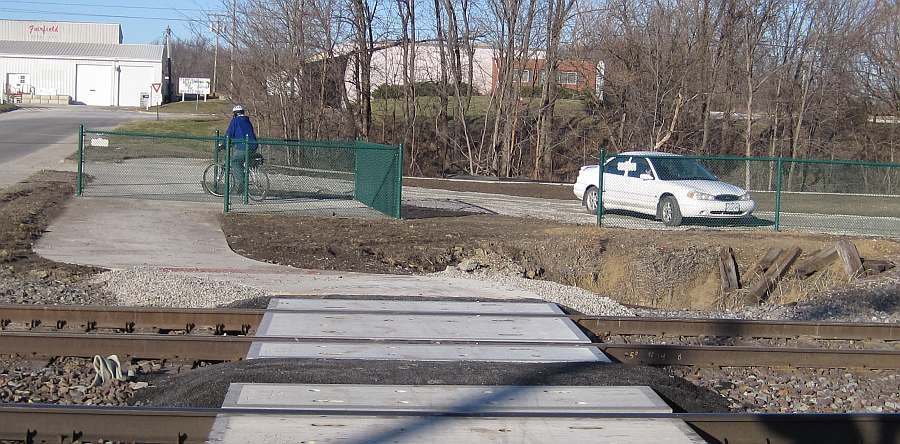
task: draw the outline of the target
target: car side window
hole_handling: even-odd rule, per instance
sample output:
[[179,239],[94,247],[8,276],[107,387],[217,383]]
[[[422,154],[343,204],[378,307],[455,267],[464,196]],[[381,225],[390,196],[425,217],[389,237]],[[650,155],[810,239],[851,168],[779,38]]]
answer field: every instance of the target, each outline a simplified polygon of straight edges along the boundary
[[628,161],[628,157],[616,157],[606,163],[606,166],[604,170],[605,174],[611,174],[623,176],[625,175],[625,171],[619,168],[619,164]]
[[628,176],[633,177],[639,177],[642,175],[647,174],[654,177],[652,170],[648,161],[646,158],[633,158],[632,160],[636,166],[636,171]]

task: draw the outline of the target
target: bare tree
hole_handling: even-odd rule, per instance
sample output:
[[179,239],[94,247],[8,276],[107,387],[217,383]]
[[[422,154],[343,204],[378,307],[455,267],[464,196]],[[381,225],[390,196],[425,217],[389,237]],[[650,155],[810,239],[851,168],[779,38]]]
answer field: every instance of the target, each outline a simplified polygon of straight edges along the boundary
[[534,162],[532,175],[533,179],[545,179],[551,173],[552,165],[552,160],[550,138],[553,127],[554,110],[556,105],[558,87],[556,82],[559,59],[560,43],[564,27],[569,19],[576,0],[549,0],[545,14],[546,34],[546,48],[544,56],[543,80],[541,87],[541,98],[537,124],[538,128],[537,139],[534,151]]

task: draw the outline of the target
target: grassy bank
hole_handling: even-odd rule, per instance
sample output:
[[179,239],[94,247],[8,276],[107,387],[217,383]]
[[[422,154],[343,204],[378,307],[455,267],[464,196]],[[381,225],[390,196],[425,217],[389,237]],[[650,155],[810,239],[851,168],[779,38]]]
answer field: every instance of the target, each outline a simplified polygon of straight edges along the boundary
[[[405,106],[404,99],[384,99],[372,98],[372,111],[375,118],[389,119],[393,117],[400,119],[405,115]],[[555,112],[556,116],[566,118],[585,114],[584,102],[576,99],[559,99],[556,103]],[[473,96],[466,114],[468,118],[482,118],[486,115],[490,102],[491,96]],[[439,101],[437,97],[426,96],[417,98],[418,116],[423,117],[433,117],[437,112]],[[540,98],[521,98],[520,105],[535,111],[540,105]],[[455,97],[449,97],[448,112],[452,117],[457,114],[457,103]]]
[[216,130],[223,132],[227,127],[228,119],[224,117],[193,118],[157,120],[140,120],[128,122],[117,127],[112,131],[144,133],[156,135],[160,137],[137,137],[106,134],[105,136],[109,141],[109,147],[94,147],[87,144],[85,150],[86,160],[111,161],[138,158],[168,157],[185,158],[211,158],[213,146],[213,140],[199,140],[181,139],[167,136],[213,137]]
[[189,100],[182,102],[175,102],[164,105],[160,107],[160,112],[169,113],[187,113],[210,114],[221,115],[225,116],[229,115],[233,106],[232,102],[224,99],[208,99],[205,103],[202,99],[199,101]]

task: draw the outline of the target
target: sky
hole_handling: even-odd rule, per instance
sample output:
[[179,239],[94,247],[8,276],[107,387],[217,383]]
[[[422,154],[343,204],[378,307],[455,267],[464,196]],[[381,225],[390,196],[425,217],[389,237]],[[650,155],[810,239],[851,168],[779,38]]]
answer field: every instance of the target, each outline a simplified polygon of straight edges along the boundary
[[157,40],[161,41],[167,26],[171,26],[174,36],[182,38],[190,38],[198,31],[211,35],[210,28],[209,14],[224,10],[221,0],[12,0],[0,0],[0,17],[8,19],[86,22],[116,23],[121,25],[125,43],[149,43]]

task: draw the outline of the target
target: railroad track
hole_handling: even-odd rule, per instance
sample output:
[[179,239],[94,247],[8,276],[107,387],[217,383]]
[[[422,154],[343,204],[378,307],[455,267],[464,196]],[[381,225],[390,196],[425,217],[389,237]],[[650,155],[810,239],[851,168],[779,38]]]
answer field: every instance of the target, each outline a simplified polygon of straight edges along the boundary
[[[34,305],[0,305],[0,328],[7,329],[15,325],[33,328],[42,326],[60,329],[79,329],[85,331],[104,329],[137,330],[193,330],[199,327],[220,327],[219,331],[230,332],[252,333],[262,320],[265,310],[255,309],[203,309],[84,306]],[[608,317],[572,315],[571,319],[598,337],[617,335],[695,336],[720,336],[756,338],[788,338],[805,337],[830,340],[867,340],[900,341],[900,324],[740,320],[720,319],[685,319],[630,317]]]
[[[145,359],[172,359],[202,361],[230,361],[244,359],[265,311],[248,309],[186,309],[119,307],[88,307],[17,305],[2,305],[0,311],[0,354],[12,354],[37,358],[60,356],[91,356],[102,353]],[[631,335],[677,337],[808,338],[818,340],[848,340],[892,342],[900,340],[900,326],[888,324],[752,321],[738,320],[594,317],[573,315],[572,319],[598,341],[588,346],[597,347],[622,363],[638,365],[755,366],[839,368],[900,369],[900,350],[854,350],[821,348],[734,346],[709,346],[666,344],[614,344],[601,342],[605,337]],[[267,338],[272,341],[298,341],[294,339]],[[181,335],[159,335],[174,332],[186,333]],[[303,338],[308,342],[322,338]],[[207,334],[191,334],[200,331]]]
[[[317,413],[258,409],[223,409],[53,406],[16,405],[0,407],[0,440],[21,441],[28,443],[44,442],[107,441],[146,443],[196,443],[205,442],[217,415],[249,413],[256,415],[274,414],[283,415]],[[900,415],[857,414],[612,414],[577,414],[576,417],[651,419],[678,419],[687,423],[709,442],[733,444],[793,444],[801,442],[818,443],[854,443],[867,442],[883,444],[900,443]],[[428,416],[454,416],[452,412]],[[329,411],[321,414],[335,415],[340,413]]]
[[[58,356],[90,357],[96,354],[117,354],[121,357],[197,361],[232,361],[244,359],[264,314],[264,310],[234,309],[192,309],[0,305],[0,353],[33,358],[50,358]],[[888,343],[900,340],[900,328],[894,325],[692,319],[619,318],[574,315],[570,318],[597,341],[584,347],[596,347],[627,365],[747,366],[899,369],[900,351],[892,350],[738,346],[706,346],[663,344],[618,344],[602,342],[612,336],[703,337],[736,337],[754,339],[788,339],[805,338],[823,341],[878,341]],[[217,415],[225,413],[292,414],[300,413],[276,410],[116,407],[8,405],[0,407],[0,441],[65,442],[106,440],[145,443],[174,442],[182,443],[205,442]],[[581,416],[644,419],[678,419],[686,422],[709,442],[728,443],[867,442],[900,443],[900,414],[594,414]],[[265,338],[269,341],[315,341],[323,338]],[[418,343],[429,341],[377,341],[371,342]]]

